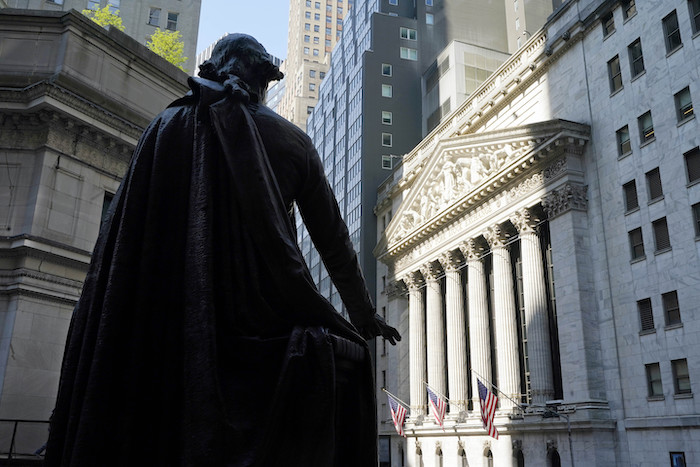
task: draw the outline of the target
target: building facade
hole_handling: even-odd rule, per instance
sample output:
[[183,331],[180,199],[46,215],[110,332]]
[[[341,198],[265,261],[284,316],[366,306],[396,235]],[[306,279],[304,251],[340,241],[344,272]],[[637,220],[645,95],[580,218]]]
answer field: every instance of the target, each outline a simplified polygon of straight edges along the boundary
[[[0,419],[48,421],[54,407],[64,346],[72,311],[78,299],[103,216],[125,172],[138,139],[152,118],[187,91],[186,75],[118,30],[105,31],[80,13],[0,9],[0,199]],[[14,453],[32,453],[45,442],[47,424],[20,423],[17,427]],[[7,452],[13,432],[13,422],[0,422],[0,452]]]
[[180,0],[158,0],[147,2],[141,0],[133,1],[111,0],[5,0],[6,7],[21,9],[36,9],[52,11],[67,11],[74,9],[80,12],[85,9],[97,9],[109,5],[111,11],[118,11],[125,27],[124,32],[143,44],[149,41],[151,36],[157,29],[181,32],[181,39],[184,43],[184,56],[189,59],[182,65],[188,72],[195,74],[195,61],[201,4],[201,0],[184,1]]
[[315,107],[318,100],[320,84],[328,70],[330,54],[339,38],[343,29],[343,22],[353,6],[354,0],[290,0],[287,57],[282,68],[286,78],[285,91],[281,99],[278,112],[294,124],[305,130],[307,118],[311,111]]
[[[380,439],[385,448],[381,466],[493,465],[682,466],[700,463],[700,406],[694,396],[700,377],[700,319],[696,310],[700,297],[700,139],[692,102],[699,97],[700,4],[693,0],[658,2],[575,0],[562,5],[540,29],[411,152],[380,187],[375,212],[386,229],[378,228],[378,307],[406,338],[394,348],[378,341],[377,362]],[[481,424],[479,381],[500,397],[494,420],[499,438],[489,437]],[[396,434],[381,386],[409,404],[405,439]],[[430,411],[425,383],[450,400],[443,431]]]

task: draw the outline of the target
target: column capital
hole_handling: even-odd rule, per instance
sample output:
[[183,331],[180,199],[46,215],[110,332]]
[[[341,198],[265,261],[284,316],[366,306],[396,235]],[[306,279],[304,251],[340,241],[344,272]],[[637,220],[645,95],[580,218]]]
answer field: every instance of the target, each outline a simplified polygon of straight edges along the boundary
[[531,208],[525,208],[515,212],[511,217],[511,221],[520,234],[531,233],[535,233],[535,228],[538,223],[541,219],[536,218]]
[[438,262],[434,261],[429,262],[420,267],[420,271],[426,281],[436,281],[438,277],[442,272],[442,270]]
[[460,251],[464,257],[467,261],[474,261],[480,259],[482,255],[482,250],[476,240],[472,238],[460,243],[458,247]]
[[399,279],[404,282],[409,291],[414,291],[419,289],[423,285],[424,281],[423,279],[417,271],[413,271],[405,274]]
[[505,230],[504,230],[499,223],[488,228],[484,234],[485,239],[488,242],[492,249],[505,246],[508,239],[507,238]]
[[571,210],[587,211],[587,186],[568,182],[562,186],[546,194],[542,200],[542,205],[549,219],[551,219]]
[[457,271],[464,263],[464,259],[458,250],[450,250],[440,255],[438,260],[443,269],[447,272]]

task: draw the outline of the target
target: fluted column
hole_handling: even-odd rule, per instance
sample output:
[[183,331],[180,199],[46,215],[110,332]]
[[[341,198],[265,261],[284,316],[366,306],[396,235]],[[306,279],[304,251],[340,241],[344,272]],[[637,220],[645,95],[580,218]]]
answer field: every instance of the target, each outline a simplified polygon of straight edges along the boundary
[[476,242],[472,239],[460,245],[460,250],[466,259],[467,263],[467,273],[469,328],[469,334],[471,365],[473,371],[471,372],[472,404],[474,410],[478,410],[479,402],[477,379],[482,379],[486,382],[493,382],[491,367],[491,351],[490,326],[488,310],[487,285],[483,262],[479,248]]
[[422,266],[421,271],[426,283],[426,333],[427,341],[428,377],[427,382],[434,390],[442,394],[447,392],[445,375],[446,370],[444,320],[442,305],[442,294],[438,277],[441,272],[439,266],[432,262]]
[[524,308],[531,395],[533,403],[541,405],[554,397],[554,390],[547,303],[548,299],[546,290],[545,275],[539,237],[535,229],[536,222],[531,215],[531,211],[526,209],[516,213],[512,221],[519,232],[521,249],[522,265]]
[[426,392],[423,386],[423,382],[426,378],[426,356],[425,333],[425,313],[423,305],[422,292],[423,279],[416,273],[411,273],[402,278],[409,291],[409,355],[410,377],[410,397],[411,419],[425,414],[426,400]]
[[467,348],[465,320],[463,302],[461,273],[459,269],[463,262],[461,255],[455,251],[451,251],[442,255],[439,260],[445,272],[446,286],[445,300],[446,304],[446,322],[448,385],[448,397],[450,401],[451,413],[456,414],[467,409]]
[[509,398],[518,401],[520,396],[520,363],[519,359],[516,309],[509,251],[505,245],[506,238],[500,226],[496,225],[488,229],[485,236],[491,247],[492,254],[495,325],[495,331],[498,379],[498,387],[507,397],[500,397],[500,406],[504,409],[511,409],[515,405]]

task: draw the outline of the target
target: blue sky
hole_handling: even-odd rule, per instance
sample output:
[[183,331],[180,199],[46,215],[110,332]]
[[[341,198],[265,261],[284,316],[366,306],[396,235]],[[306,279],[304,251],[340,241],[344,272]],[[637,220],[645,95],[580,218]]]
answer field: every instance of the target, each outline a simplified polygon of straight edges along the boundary
[[268,52],[280,58],[286,58],[289,4],[289,0],[202,0],[197,48],[198,53],[227,33],[239,32],[252,35],[265,46]]

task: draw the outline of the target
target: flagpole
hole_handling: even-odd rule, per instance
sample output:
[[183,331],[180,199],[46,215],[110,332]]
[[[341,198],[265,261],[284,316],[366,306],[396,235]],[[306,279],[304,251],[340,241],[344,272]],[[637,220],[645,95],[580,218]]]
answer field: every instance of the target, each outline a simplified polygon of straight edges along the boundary
[[410,406],[406,403],[390,392],[384,388],[382,386],[381,390],[393,398],[402,405],[410,410]]
[[[545,411],[558,417],[563,416],[567,423],[567,428],[570,453],[571,466],[574,467],[574,460],[571,428],[570,419],[568,415],[554,411],[549,408],[545,406],[535,406],[533,407],[543,408]],[[488,383],[489,385],[516,405],[522,410],[525,411],[525,409],[522,405],[511,398],[506,394],[501,391],[498,387],[494,385],[489,381],[471,368],[468,370],[472,372],[477,376]]]
[[429,385],[426,381],[422,381],[425,386],[431,388],[431,389],[434,393],[438,395],[447,401],[447,402],[451,402],[451,401],[448,397],[441,393],[437,391]]

